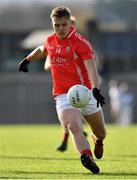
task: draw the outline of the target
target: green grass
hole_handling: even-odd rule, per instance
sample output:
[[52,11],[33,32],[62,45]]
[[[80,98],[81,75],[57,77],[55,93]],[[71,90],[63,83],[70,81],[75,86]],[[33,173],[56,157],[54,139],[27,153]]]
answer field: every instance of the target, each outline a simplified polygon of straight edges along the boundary
[[[108,134],[105,141],[105,150],[104,157],[100,160],[96,161],[101,169],[101,173],[98,175],[93,175],[86,169],[82,166],[79,159],[79,155],[73,148],[71,139],[69,139],[69,144],[68,151],[61,153],[55,150],[60,141],[61,135],[61,129],[60,125],[1,125],[0,128],[0,179],[65,179],[137,179],[137,126],[124,127],[124,128],[108,125],[107,128]],[[91,143],[92,148],[93,143],[91,138],[89,129],[86,129],[88,133],[88,138]]]

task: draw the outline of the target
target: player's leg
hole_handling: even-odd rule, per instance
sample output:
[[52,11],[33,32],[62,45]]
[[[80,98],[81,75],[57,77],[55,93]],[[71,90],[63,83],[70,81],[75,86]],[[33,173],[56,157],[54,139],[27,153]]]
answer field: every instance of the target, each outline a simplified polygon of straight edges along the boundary
[[[58,145],[57,150],[63,152],[67,150],[68,144],[69,132],[67,128],[61,128],[63,129],[63,133],[61,142],[59,146]],[[87,131],[86,133],[83,129],[83,134],[84,134],[86,138],[87,136]]]
[[83,133],[81,124],[82,122],[82,120],[81,115],[79,110],[75,109],[65,109],[60,115],[59,120],[60,120],[62,125],[65,127],[67,127],[70,132],[72,136],[73,142],[76,149],[80,152],[84,149],[90,149],[89,144],[86,139]]
[[92,153],[90,149],[90,147],[89,143],[86,138],[84,134],[83,135],[82,126],[82,118],[79,110],[75,109],[66,109],[60,114],[59,118],[63,126],[68,128],[71,134],[74,146],[79,153],[80,153],[81,157],[81,161],[84,167],[85,167],[90,170],[93,174],[99,173],[99,169],[94,160],[93,161]]
[[87,116],[83,116],[85,117],[85,119],[91,128],[93,133],[93,135],[92,136],[95,144],[94,153],[96,157],[96,158],[100,159],[102,157],[103,153],[103,141],[106,135],[106,130],[105,126],[104,117],[102,110],[101,110],[97,112]]
[[72,107],[71,105],[67,103],[67,95],[65,94],[61,95],[60,95],[55,98],[56,102],[56,106],[58,117],[63,127],[68,129],[71,135],[73,142],[74,145],[76,149],[80,154],[81,158],[81,163],[82,161],[83,166],[90,170],[93,173],[98,173],[99,171],[99,169],[92,157],[92,152],[91,154],[90,146],[86,138],[83,133],[82,128],[82,119],[80,110],[77,109]]
[[63,128],[63,136],[61,142],[61,143],[57,148],[57,150],[62,152],[67,150],[68,142],[69,132],[67,128]]

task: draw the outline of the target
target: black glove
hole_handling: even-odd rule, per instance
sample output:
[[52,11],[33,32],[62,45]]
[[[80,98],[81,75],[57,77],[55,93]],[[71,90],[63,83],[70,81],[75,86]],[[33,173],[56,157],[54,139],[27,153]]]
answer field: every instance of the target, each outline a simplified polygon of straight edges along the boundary
[[97,106],[98,108],[100,103],[101,107],[105,104],[105,99],[100,92],[100,89],[96,88],[94,88],[92,89],[94,98],[97,100]]
[[30,62],[31,61],[26,60],[28,59],[23,59],[19,64],[19,71],[26,72],[28,72],[28,68],[27,67]]

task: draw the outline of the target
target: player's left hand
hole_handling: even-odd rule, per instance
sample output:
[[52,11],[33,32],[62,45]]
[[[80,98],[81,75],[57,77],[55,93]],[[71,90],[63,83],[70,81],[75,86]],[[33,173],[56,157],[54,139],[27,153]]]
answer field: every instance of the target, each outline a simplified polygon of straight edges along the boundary
[[28,62],[28,60],[24,58],[19,64],[19,71],[26,72],[28,72],[28,68],[27,67],[30,62],[29,60]]
[[98,108],[100,103],[101,107],[105,104],[105,99],[101,93],[100,94],[100,89],[99,89],[95,87],[95,88],[92,89],[94,98],[97,100],[97,106]]

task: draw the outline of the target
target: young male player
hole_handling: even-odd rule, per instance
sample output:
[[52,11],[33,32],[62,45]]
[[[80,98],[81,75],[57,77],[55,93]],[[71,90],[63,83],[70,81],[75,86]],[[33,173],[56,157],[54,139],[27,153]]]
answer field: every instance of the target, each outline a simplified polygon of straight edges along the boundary
[[[89,142],[84,135],[82,131],[82,115],[89,125],[92,131],[94,139],[94,154],[99,160],[103,154],[103,141],[106,135],[105,125],[104,118],[101,106],[105,105],[104,98],[100,92],[99,85],[100,85],[98,72],[97,71],[94,54],[92,47],[89,41],[88,41],[71,26],[70,18],[71,14],[70,10],[66,7],[61,7],[56,8],[52,10],[51,17],[54,33],[45,40],[45,44],[41,47],[38,47],[33,51],[24,59],[20,62],[19,67],[19,71],[28,72],[28,65],[31,61],[35,60],[40,59],[49,55],[50,57],[51,72],[53,81],[53,95],[56,102],[56,106],[58,117],[63,127],[68,129],[71,135],[75,148],[79,152],[82,165],[96,175],[100,170],[95,161],[92,154]],[[67,101],[67,93],[70,87],[76,84],[82,84],[88,87],[91,91],[91,100],[87,106],[83,108],[78,109],[71,106]]]
[[[62,139],[60,144],[57,148],[57,150],[63,152],[67,150],[68,144],[69,133],[68,129],[64,129],[63,127],[63,134]],[[47,55],[46,60],[44,65],[44,69],[46,70],[50,70],[50,57],[48,56]],[[76,25],[76,18],[75,17],[71,15],[70,19],[71,23],[71,25],[75,27]],[[84,130],[83,132],[86,137],[87,137],[87,134]]]

